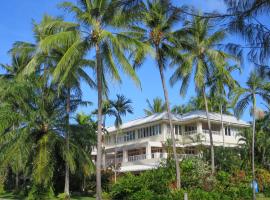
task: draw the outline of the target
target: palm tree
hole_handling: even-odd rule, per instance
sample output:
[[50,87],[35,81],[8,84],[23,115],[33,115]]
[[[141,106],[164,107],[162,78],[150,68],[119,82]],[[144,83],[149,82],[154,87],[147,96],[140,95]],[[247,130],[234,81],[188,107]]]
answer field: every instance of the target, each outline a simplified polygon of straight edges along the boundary
[[117,129],[116,137],[115,142],[116,140],[115,146],[114,159],[114,180],[116,183],[117,174],[116,170],[117,166],[116,167],[117,149],[117,136],[120,131],[121,133],[122,117],[122,116],[126,116],[128,112],[129,113],[131,114],[133,113],[133,109],[131,105],[132,103],[132,101],[131,100],[126,98],[125,96],[117,94],[117,98],[116,100],[112,100],[110,101],[111,107],[111,116],[112,114],[115,118],[115,120],[114,124]]
[[183,59],[180,63],[179,67],[175,71],[170,80],[171,84],[174,85],[177,81],[181,81],[180,94],[184,95],[186,92],[193,73],[194,71],[194,76],[196,91],[203,96],[207,119],[209,132],[211,153],[211,165],[212,175],[215,171],[214,154],[213,138],[211,129],[211,125],[209,115],[209,110],[207,96],[206,85],[209,79],[213,76],[213,72],[215,68],[223,67],[219,65],[225,60],[232,57],[232,56],[215,47],[225,38],[225,32],[222,30],[212,32],[212,27],[213,27],[208,19],[197,17],[193,17],[193,20],[191,22],[187,22],[186,31],[188,34],[185,38],[185,49],[183,53]]
[[220,110],[221,118],[221,127],[223,139],[223,146],[224,148],[225,140],[224,126],[223,119],[224,107],[226,103],[226,99],[227,93],[226,89],[230,90],[229,91],[229,92],[235,87],[238,85],[237,81],[233,79],[232,74],[231,74],[233,70],[239,69],[238,66],[230,66],[226,63],[222,64],[225,66],[221,67],[215,68],[212,79],[210,79],[208,84],[210,88],[210,93],[212,97],[218,96],[219,102],[218,100]]
[[161,113],[165,111],[166,109],[166,108],[165,104],[161,98],[157,97],[153,99],[153,103],[151,105],[151,103],[148,99],[146,100],[147,106],[146,110],[145,108],[144,111],[145,115],[149,116],[157,113]]
[[[36,45],[32,45],[35,52],[29,63],[24,69],[24,73],[31,73],[36,64],[41,65],[39,66],[46,65],[43,68],[43,76],[52,76],[52,80],[54,84],[57,83],[59,92],[64,89],[67,96],[66,97],[66,129],[65,133],[66,147],[66,158],[65,181],[64,191],[67,196],[70,197],[69,188],[69,168],[68,164],[69,146],[69,122],[71,107],[70,103],[71,99],[71,92],[81,96],[80,81],[84,80],[91,88],[95,87],[95,83],[88,75],[85,70],[86,67],[93,67],[95,63],[94,61],[83,59],[84,54],[82,53],[78,56],[74,57],[72,61],[63,67],[65,68],[56,67],[59,63],[73,46],[81,41],[81,36],[77,29],[77,24],[65,22],[60,18],[55,18],[48,16],[44,16],[44,17],[40,24],[35,24],[34,29],[37,38]],[[16,48],[11,51],[15,54],[13,57],[17,58],[16,54],[17,54]],[[19,47],[21,47],[24,43],[23,42]],[[30,57],[29,53],[25,53]]]
[[134,31],[129,31],[127,24],[130,22],[130,16],[126,13],[122,12],[120,5],[117,1],[109,0],[78,0],[77,6],[70,2],[65,2],[60,5],[69,12],[75,15],[77,22],[81,25],[79,30],[85,34],[84,39],[76,44],[68,50],[66,56],[58,63],[58,67],[62,68],[81,52],[79,49],[84,49],[83,53],[90,49],[94,48],[95,64],[95,69],[97,81],[98,97],[98,123],[97,146],[96,178],[97,187],[97,193],[96,198],[98,200],[102,199],[101,194],[101,159],[102,149],[101,145],[102,133],[102,108],[104,89],[104,85],[103,81],[107,71],[116,80],[120,81],[121,79],[117,68],[120,67],[126,73],[139,85],[139,81],[132,66],[130,64],[126,56],[127,49],[133,51],[138,47],[145,49],[144,45],[137,40],[132,38]]
[[[75,144],[85,152],[85,155],[81,155],[87,158],[88,162],[80,162],[84,159],[79,157],[78,156],[79,169],[77,170],[82,182],[81,184],[81,188],[84,193],[85,191],[86,183],[86,179],[94,170],[94,165],[92,162],[91,153],[94,146],[96,146],[96,132],[97,124],[96,122],[92,120],[91,115],[87,115],[83,113],[78,113],[75,118],[76,124],[71,124],[70,127],[70,136],[71,142],[75,143]],[[90,165],[88,164],[91,163]]]
[[[253,115],[252,131],[252,169],[253,183],[256,179],[255,174],[255,150],[254,152],[255,146],[255,132],[256,120],[255,111],[256,113],[257,96],[259,96],[268,103],[270,102],[270,83],[261,77],[260,77],[256,71],[252,71],[250,74],[246,83],[247,87],[245,88],[238,87],[233,90],[233,104],[236,108],[234,110],[237,116],[240,116],[251,102],[252,106],[253,112],[252,117]],[[256,198],[255,187],[253,187],[253,200],[257,199]]]
[[173,106],[172,111],[171,109],[172,113],[179,114],[181,115],[189,112],[193,110],[192,106],[189,104],[185,105],[179,105],[179,106],[177,105]]
[[[173,27],[179,22],[180,16],[180,10],[175,7],[171,4],[170,0],[154,0],[152,1],[147,1],[146,4],[143,4],[140,19],[143,24],[140,28],[136,27],[135,30],[139,29],[141,34],[141,38],[146,44],[150,45],[155,53],[155,59],[160,75],[165,101],[166,109],[169,121],[170,128],[170,132],[172,141],[174,157],[175,161],[176,171],[177,188],[181,188],[180,173],[179,164],[179,160],[177,156],[176,145],[175,137],[173,131],[173,127],[171,114],[169,98],[165,79],[164,72],[167,62],[173,59],[179,59],[179,55],[175,43],[176,40],[174,36],[176,31],[173,31]],[[135,67],[140,66],[145,56],[148,52],[143,49],[139,49],[135,56]]]

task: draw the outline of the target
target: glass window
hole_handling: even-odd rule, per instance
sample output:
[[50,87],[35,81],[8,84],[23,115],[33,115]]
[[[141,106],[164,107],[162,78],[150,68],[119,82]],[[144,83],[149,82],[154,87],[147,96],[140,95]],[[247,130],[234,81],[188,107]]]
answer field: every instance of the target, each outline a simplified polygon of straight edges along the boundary
[[226,128],[225,126],[225,135],[227,136],[231,136],[231,129],[228,125]]

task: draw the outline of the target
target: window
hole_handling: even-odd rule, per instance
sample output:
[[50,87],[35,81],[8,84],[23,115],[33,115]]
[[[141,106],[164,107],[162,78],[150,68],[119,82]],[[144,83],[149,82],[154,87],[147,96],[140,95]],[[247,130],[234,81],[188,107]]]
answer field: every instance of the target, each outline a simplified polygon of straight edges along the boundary
[[154,125],[156,126],[151,126],[139,129],[138,130],[138,138],[142,138],[149,137],[161,134],[161,125]]
[[189,135],[193,133],[193,132],[197,130],[197,127],[193,126],[185,126],[185,131],[186,133],[184,134]]
[[124,137],[124,141],[126,142],[130,141],[135,140],[135,131],[132,131],[125,133]]
[[231,129],[228,125],[226,128],[225,126],[225,135],[227,136],[231,136]]
[[174,125],[174,131],[175,135],[182,135],[181,130],[181,126],[179,125]]

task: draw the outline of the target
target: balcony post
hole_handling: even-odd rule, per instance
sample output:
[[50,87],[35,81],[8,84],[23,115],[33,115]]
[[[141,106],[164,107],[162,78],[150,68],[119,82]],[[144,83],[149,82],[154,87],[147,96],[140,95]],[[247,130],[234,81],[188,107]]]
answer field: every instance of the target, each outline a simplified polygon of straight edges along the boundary
[[151,151],[151,147],[150,144],[147,144],[146,149],[146,159],[151,159],[152,157]]
[[197,133],[202,134],[203,132],[202,126],[202,122],[198,121],[197,124]]
[[128,162],[128,151],[125,149],[123,149],[123,162]]

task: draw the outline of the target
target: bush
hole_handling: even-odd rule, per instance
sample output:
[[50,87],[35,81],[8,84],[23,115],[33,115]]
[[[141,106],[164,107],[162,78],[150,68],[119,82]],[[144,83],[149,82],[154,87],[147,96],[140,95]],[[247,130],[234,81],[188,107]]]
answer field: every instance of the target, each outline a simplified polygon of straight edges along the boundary
[[[210,174],[211,172],[209,166],[203,160],[199,158],[193,158],[189,159],[185,159],[181,162],[180,167],[182,172],[181,176],[182,182],[182,184],[184,188],[203,188],[209,186],[211,180],[208,179],[209,176],[210,178]],[[209,180],[209,183],[205,181],[208,180]]]
[[25,199],[30,200],[52,200],[56,199],[53,191],[52,187],[46,187],[39,185],[33,185],[29,193],[27,198]]
[[144,172],[137,176],[130,174],[130,173],[118,179],[117,183],[113,185],[110,194],[113,200],[127,200],[143,199],[148,200],[152,199],[155,200],[160,199],[164,199],[170,192],[170,187],[172,182],[174,181],[173,176],[167,168],[162,167],[157,169]]

